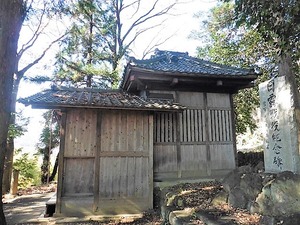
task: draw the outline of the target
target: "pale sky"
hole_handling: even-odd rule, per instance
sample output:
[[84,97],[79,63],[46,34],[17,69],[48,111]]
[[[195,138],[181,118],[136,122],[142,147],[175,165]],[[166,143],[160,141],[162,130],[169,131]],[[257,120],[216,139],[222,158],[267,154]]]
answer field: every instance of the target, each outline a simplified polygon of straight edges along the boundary
[[[175,16],[170,16],[166,22],[162,31],[158,32],[152,31],[149,32],[139,39],[133,47],[134,54],[130,54],[137,58],[141,58],[143,46],[154,37],[168,37],[172,34],[172,38],[158,48],[162,50],[169,50],[174,51],[187,52],[194,57],[196,51],[196,47],[202,44],[201,42],[190,39],[188,37],[192,30],[197,30],[200,25],[199,19],[193,18],[194,14],[200,11],[208,11],[209,9],[217,4],[217,0],[192,0],[187,3],[179,5],[174,12]],[[17,108],[23,111],[23,115],[30,118],[30,123],[28,127],[28,131],[21,137],[16,140],[16,149],[21,147],[27,152],[36,152],[36,146],[43,126],[41,116],[44,110],[32,109],[30,107],[25,107],[21,104],[17,104]],[[25,82],[22,82],[20,86],[19,97],[25,97],[36,93],[49,87],[42,85],[36,85]],[[54,60],[53,58],[56,53],[51,53],[48,58],[43,59],[39,65],[29,71],[28,74],[37,74],[37,71],[42,71],[41,74],[50,74],[54,72],[46,65],[53,64]],[[34,53],[40,49],[33,49],[31,53],[27,56],[29,60]],[[26,37],[26,31],[21,34],[21,40]],[[144,0],[150,2],[154,0]],[[164,0],[164,4],[168,2]],[[45,42],[45,39],[41,40]]]

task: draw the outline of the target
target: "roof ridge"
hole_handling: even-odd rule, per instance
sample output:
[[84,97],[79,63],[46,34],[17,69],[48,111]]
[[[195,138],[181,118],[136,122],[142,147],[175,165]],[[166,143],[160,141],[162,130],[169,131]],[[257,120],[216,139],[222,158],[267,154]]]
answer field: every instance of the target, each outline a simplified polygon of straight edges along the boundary
[[52,85],[51,88],[51,90],[56,91],[73,91],[80,92],[84,91],[91,92],[122,92],[122,90],[120,89],[104,89],[96,88],[86,87],[82,88],[70,87],[62,86]]

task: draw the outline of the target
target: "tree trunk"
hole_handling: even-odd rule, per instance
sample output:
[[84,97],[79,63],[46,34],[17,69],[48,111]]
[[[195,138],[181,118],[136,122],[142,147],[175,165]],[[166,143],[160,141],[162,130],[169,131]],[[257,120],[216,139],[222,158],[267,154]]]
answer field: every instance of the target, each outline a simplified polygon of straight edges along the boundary
[[49,182],[52,182],[54,179],[57,173],[58,166],[59,154],[60,153],[58,153],[56,158],[54,166],[50,177],[49,178]]
[[279,72],[279,76],[284,76],[288,79],[287,80],[291,86],[291,87],[293,94],[294,102],[294,106],[296,109],[300,109],[300,102],[299,93],[295,77],[295,72],[294,74],[293,68],[292,59],[290,55],[286,53],[280,56],[279,64],[278,68]]
[[[6,153],[5,160],[4,170],[3,175],[3,179],[2,190],[3,194],[9,193],[10,189],[12,173],[13,164],[14,146],[14,140],[12,137],[8,137]],[[13,120],[12,118],[9,120]],[[13,115],[10,116],[13,117]]]
[[[8,128],[10,120],[11,110],[11,103],[13,84],[13,76],[15,71],[16,63],[17,47],[19,36],[20,31],[26,12],[24,9],[23,0],[1,0],[0,7],[0,52],[0,187],[0,194],[2,197],[2,181],[6,150],[7,142]],[[3,210],[3,204],[1,200],[0,205],[0,225],[6,225],[6,222]]]
[[[14,137],[8,137],[6,154],[3,178],[3,184],[2,189],[3,193],[8,193],[10,190],[11,182],[13,167],[14,146]],[[15,124],[16,120],[16,115],[15,117],[16,109],[16,104],[17,98],[20,82],[24,75],[19,73],[15,74],[18,78],[14,80],[13,87],[12,95],[11,108],[11,113],[10,124]]]
[[[292,59],[290,55],[286,53],[286,54],[280,56],[279,67],[278,66],[279,72],[279,76],[284,76],[287,78],[287,82],[290,84],[292,92],[294,102],[293,105],[295,108],[295,118],[297,126],[298,138],[298,143],[300,140],[300,101],[298,87],[296,82],[295,75],[293,68]],[[296,165],[299,165],[300,161],[300,157],[296,157],[295,159]],[[299,167],[297,172],[296,170],[296,173],[300,174],[300,170]],[[298,151],[300,150],[298,146]]]
[[43,156],[43,161],[41,167],[41,182],[42,184],[46,184],[48,182],[49,168],[49,155],[48,150],[49,152],[49,147],[47,146],[42,150],[44,151]]

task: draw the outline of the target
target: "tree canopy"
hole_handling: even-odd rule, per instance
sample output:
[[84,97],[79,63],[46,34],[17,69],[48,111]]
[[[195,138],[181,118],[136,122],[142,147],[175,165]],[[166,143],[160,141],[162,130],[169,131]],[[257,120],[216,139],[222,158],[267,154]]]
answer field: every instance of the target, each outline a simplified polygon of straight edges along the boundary
[[[261,34],[253,27],[244,25],[236,26],[237,21],[235,16],[233,3],[223,3],[213,8],[210,12],[207,19],[203,22],[201,31],[196,31],[191,35],[195,38],[205,39],[208,44],[203,47],[198,47],[198,57],[202,58],[226,65],[247,68],[255,66],[256,70],[262,73],[257,82],[265,80],[274,74],[276,70],[274,55],[275,54],[273,45],[265,41]],[[253,118],[253,112],[259,105],[258,88],[256,84],[254,88],[242,90],[234,96],[235,112],[237,123],[236,129],[238,133],[244,133],[248,128],[252,129],[256,128],[256,124]]]
[[84,0],[76,0],[65,9],[66,14],[72,22],[71,27],[68,31],[68,36],[62,41],[61,50],[57,56],[57,69],[56,73],[59,81],[69,81],[74,84],[79,85],[105,87],[117,84],[119,78],[118,75],[120,71],[120,64],[122,59],[129,51],[131,46],[140,35],[162,24],[162,19],[157,22],[151,22],[155,18],[160,18],[167,14],[175,5],[177,1],[173,0],[169,5],[161,8],[159,4],[160,0],[155,0],[149,8],[143,8],[144,1],[138,0],[130,1],[114,0],[106,1]]

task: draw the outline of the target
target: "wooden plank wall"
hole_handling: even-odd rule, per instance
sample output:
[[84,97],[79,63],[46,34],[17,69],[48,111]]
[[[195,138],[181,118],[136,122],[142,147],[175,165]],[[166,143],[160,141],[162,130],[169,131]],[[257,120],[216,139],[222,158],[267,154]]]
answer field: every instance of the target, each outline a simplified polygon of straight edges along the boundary
[[[221,170],[229,170],[235,168],[233,145],[232,112],[230,98],[230,94],[208,93],[182,92],[178,92],[176,101],[188,107],[188,109],[179,114],[178,122],[174,113],[155,113],[154,119],[155,123],[154,130],[155,130],[154,139],[154,170],[156,179],[162,179],[179,177],[205,177],[217,174]],[[180,137],[177,140],[176,133],[176,126],[179,126],[179,133]],[[179,148],[177,143],[179,141]]]
[[89,194],[92,195],[93,193],[94,163],[96,148],[96,130],[97,112],[93,110],[85,110],[75,109],[67,111],[66,126],[65,144],[64,161],[64,170],[63,191],[62,196],[85,195]]
[[112,214],[129,213],[138,213],[153,207],[153,151],[153,118],[148,112],[128,111],[123,110],[115,111],[101,111],[82,109],[72,109],[67,112],[66,125],[65,146],[65,150],[63,158],[63,172],[61,202],[61,213],[68,215]]

